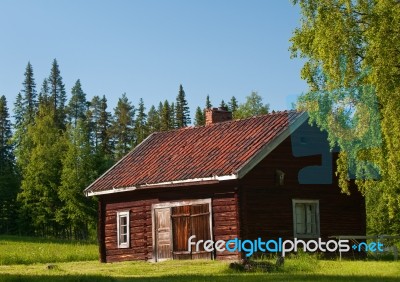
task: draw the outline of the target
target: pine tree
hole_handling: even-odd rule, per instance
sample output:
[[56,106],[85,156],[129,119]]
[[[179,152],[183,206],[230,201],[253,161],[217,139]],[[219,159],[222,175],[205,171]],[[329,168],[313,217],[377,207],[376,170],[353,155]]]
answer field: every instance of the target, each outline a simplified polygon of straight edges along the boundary
[[176,99],[176,107],[175,111],[176,123],[177,128],[185,127],[189,125],[191,121],[190,118],[190,114],[189,110],[188,103],[185,96],[185,92],[183,89],[182,85],[180,85],[178,95]]
[[48,80],[45,78],[43,81],[41,91],[40,90],[38,101],[39,105],[43,103],[47,103],[49,99],[49,89]]
[[11,127],[7,105],[6,97],[1,95],[0,100],[0,196],[0,233],[10,233],[16,230],[15,220],[16,216],[16,198],[18,186],[18,177],[16,172],[13,152],[13,148],[10,142],[12,136]]
[[169,100],[165,100],[163,105],[162,108],[160,118],[160,127],[161,131],[168,131],[170,128],[171,130],[171,118],[170,107],[168,101]]
[[[16,102],[14,104],[14,116],[15,124],[14,124],[16,129],[20,127],[23,123],[24,119],[24,113],[23,98],[21,94],[22,93],[18,93],[16,98]],[[19,143],[20,142],[16,142],[17,146]]]
[[212,108],[212,104],[211,104],[209,95],[207,95],[206,100],[205,108],[207,109],[211,109]]
[[173,129],[178,127],[177,123],[176,112],[176,107],[174,102],[172,102],[169,107],[169,114],[170,118],[169,125],[169,129]]
[[22,93],[18,93],[16,100],[14,104],[14,121],[15,119],[14,127],[15,131],[12,140],[13,144],[15,148],[14,153],[16,157],[16,162],[19,169],[23,174],[24,169],[29,161],[29,155],[31,147],[31,142],[27,139],[26,130],[27,125],[25,119],[26,115],[25,108],[23,102],[23,98],[21,94]]
[[76,126],[78,118],[79,119],[85,119],[86,117],[87,107],[86,94],[83,92],[80,80],[78,79],[73,87],[71,91],[72,96],[66,109],[67,117],[68,121]]
[[148,133],[151,134],[151,133],[160,131],[160,115],[158,111],[156,109],[154,105],[152,105],[147,115],[147,123]]
[[52,102],[55,115],[54,117],[57,125],[60,129],[65,129],[65,119],[66,115],[65,108],[66,96],[65,87],[62,81],[62,78],[60,74],[59,66],[56,59],[54,59],[52,65],[51,72],[49,77],[48,82],[50,86],[50,98]]
[[33,70],[32,65],[28,61],[24,75],[25,76],[23,84],[22,95],[19,92],[15,105],[15,130],[13,140],[15,147],[15,154],[17,158],[17,163],[19,167],[19,170],[23,172],[27,164],[32,146],[32,142],[26,134],[26,130],[28,126],[34,123],[35,118],[38,104],[37,99],[36,86],[33,74]]
[[113,164],[114,158],[114,154],[111,129],[112,117],[111,113],[107,111],[107,98],[103,95],[102,99],[98,96],[94,96],[89,104],[89,108],[86,114],[86,117],[90,139],[90,143],[93,149],[96,161],[97,173],[99,175],[105,171]]
[[228,103],[228,107],[229,111],[231,111],[233,116],[235,116],[235,111],[236,113],[238,106],[238,102],[237,100],[233,95],[231,99]]
[[115,155],[116,159],[120,159],[122,157],[131,150],[134,142],[134,133],[133,129],[134,125],[134,117],[135,111],[133,106],[124,93],[121,98],[119,98],[117,106],[114,110],[114,118],[112,126],[112,132],[115,145]]
[[145,112],[145,108],[144,103],[142,98],[140,98],[136,117],[134,131],[136,140],[135,145],[139,144],[147,137],[148,133],[147,127],[146,123],[147,115]]
[[24,93],[23,99],[24,113],[24,117],[26,124],[32,124],[34,120],[37,110],[37,99],[36,86],[33,74],[33,70],[32,66],[29,61],[28,63],[24,74],[25,78],[23,84],[24,88],[21,93]]
[[227,108],[227,106],[224,100],[221,100],[221,102],[219,106],[221,108]]
[[100,130],[99,127],[99,123],[101,112],[101,100],[99,96],[95,95],[90,102],[89,108],[86,114],[89,121],[89,130],[91,138],[91,141],[92,145],[96,151],[98,150],[101,142],[101,139],[99,134]]
[[97,122],[98,134],[98,139],[100,143],[100,151],[103,156],[108,164],[112,157],[113,149],[111,144],[110,141],[110,135],[111,117],[112,119],[111,113],[107,111],[107,106],[108,108],[106,96],[104,94],[102,98],[100,101],[100,113],[99,118]]
[[195,120],[195,124],[196,126],[200,126],[205,125],[205,117],[204,113],[199,106],[196,109]]

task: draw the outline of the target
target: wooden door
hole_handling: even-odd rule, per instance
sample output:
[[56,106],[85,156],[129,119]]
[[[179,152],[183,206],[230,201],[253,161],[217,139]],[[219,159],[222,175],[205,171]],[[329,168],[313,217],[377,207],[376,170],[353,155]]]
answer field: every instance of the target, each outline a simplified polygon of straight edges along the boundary
[[191,252],[188,248],[188,239],[191,235],[190,216],[190,206],[178,206],[176,207],[172,207],[172,215],[171,213],[173,236],[173,259],[191,259]]
[[192,246],[190,250],[188,248],[188,240],[190,236],[195,235],[196,237],[194,241],[202,240],[205,241],[211,239],[209,204],[200,204],[196,205],[192,205],[172,207],[171,212],[173,236],[173,259],[193,259],[204,258],[202,259],[212,258],[212,253],[204,251],[203,244],[200,244],[197,252],[195,246]]
[[157,261],[165,260],[172,258],[171,237],[171,233],[170,208],[160,208],[155,210],[155,223],[156,227],[155,231],[156,239],[156,251]]
[[[203,240],[203,244],[207,240],[211,240],[210,223],[210,219],[209,204],[201,204],[197,205],[191,205],[191,216],[190,214],[191,221],[191,235],[196,235],[196,242],[199,240]],[[197,252],[195,246],[192,246],[191,255],[192,253],[192,259],[212,259],[212,253],[205,251],[203,247],[205,245],[200,244]]]

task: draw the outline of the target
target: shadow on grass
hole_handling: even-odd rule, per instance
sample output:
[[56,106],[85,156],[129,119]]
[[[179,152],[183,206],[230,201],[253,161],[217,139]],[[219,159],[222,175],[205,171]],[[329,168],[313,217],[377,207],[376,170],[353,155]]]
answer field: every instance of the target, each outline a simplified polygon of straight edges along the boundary
[[397,282],[400,280],[396,277],[363,276],[314,275],[292,274],[259,274],[249,275],[235,274],[223,276],[212,276],[190,275],[180,275],[156,277],[111,277],[96,275],[67,275],[63,276],[49,275],[39,275],[35,276],[29,275],[20,275],[0,274],[0,281],[35,281],[39,282],[53,281],[57,282],[82,281],[82,282],[89,281],[110,282],[119,281],[123,282],[132,281],[158,282],[179,281],[218,281],[228,282],[235,281],[286,281],[318,281],[327,282],[340,281],[353,282],[378,281]]

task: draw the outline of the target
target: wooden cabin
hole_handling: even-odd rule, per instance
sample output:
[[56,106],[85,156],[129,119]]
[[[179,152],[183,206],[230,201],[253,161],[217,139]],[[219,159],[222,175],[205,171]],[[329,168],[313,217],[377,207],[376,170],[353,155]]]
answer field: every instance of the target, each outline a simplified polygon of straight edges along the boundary
[[361,194],[354,190],[350,196],[341,193],[335,175],[335,153],[330,152],[326,134],[308,124],[308,116],[306,112],[286,111],[233,121],[230,111],[214,108],[206,111],[206,126],[191,127],[152,134],[105,173],[84,190],[87,196],[98,196],[98,228],[100,261],[107,262],[130,260],[152,260],[211,258],[216,259],[238,259],[243,255],[239,251],[208,252],[203,249],[188,248],[188,238],[196,234],[196,240],[228,240],[236,238],[255,240],[259,237],[267,239],[320,238],[341,235],[366,235],[365,203]]

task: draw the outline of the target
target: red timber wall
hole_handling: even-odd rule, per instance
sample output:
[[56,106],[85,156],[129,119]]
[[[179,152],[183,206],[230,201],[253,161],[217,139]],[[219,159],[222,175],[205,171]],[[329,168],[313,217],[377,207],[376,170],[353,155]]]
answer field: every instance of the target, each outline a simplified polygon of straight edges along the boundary
[[[152,204],[188,200],[204,199],[211,198],[212,206],[212,232],[214,241],[221,240],[229,240],[238,237],[238,218],[237,181],[226,181],[228,182],[203,185],[180,187],[153,188],[113,194],[104,195],[99,197],[100,202],[99,207],[99,226],[101,226],[98,233],[100,245],[100,260],[103,262],[112,262],[130,260],[148,260],[153,259],[153,246],[152,217],[151,210]],[[118,248],[117,243],[117,211],[125,211],[130,210],[130,247],[125,249]],[[238,259],[239,254],[226,251],[215,255],[216,259]]]
[[[319,200],[320,234],[322,239],[335,235],[365,235],[366,229],[365,200],[359,192],[352,188],[350,196],[341,193],[335,176],[336,166],[336,157],[332,157],[332,184],[299,184],[298,175],[300,170],[308,166],[321,166],[321,155],[294,157],[292,150],[292,138],[288,137],[274,150],[240,181],[240,190],[239,194],[241,215],[241,226],[242,238],[253,239],[260,237],[264,239],[275,239],[279,237],[289,239],[294,237],[292,199],[302,199]],[[305,124],[298,129],[307,136],[308,141],[317,140],[327,140],[317,128]],[[285,174],[283,186],[277,186],[275,179],[276,170],[282,170]]]

